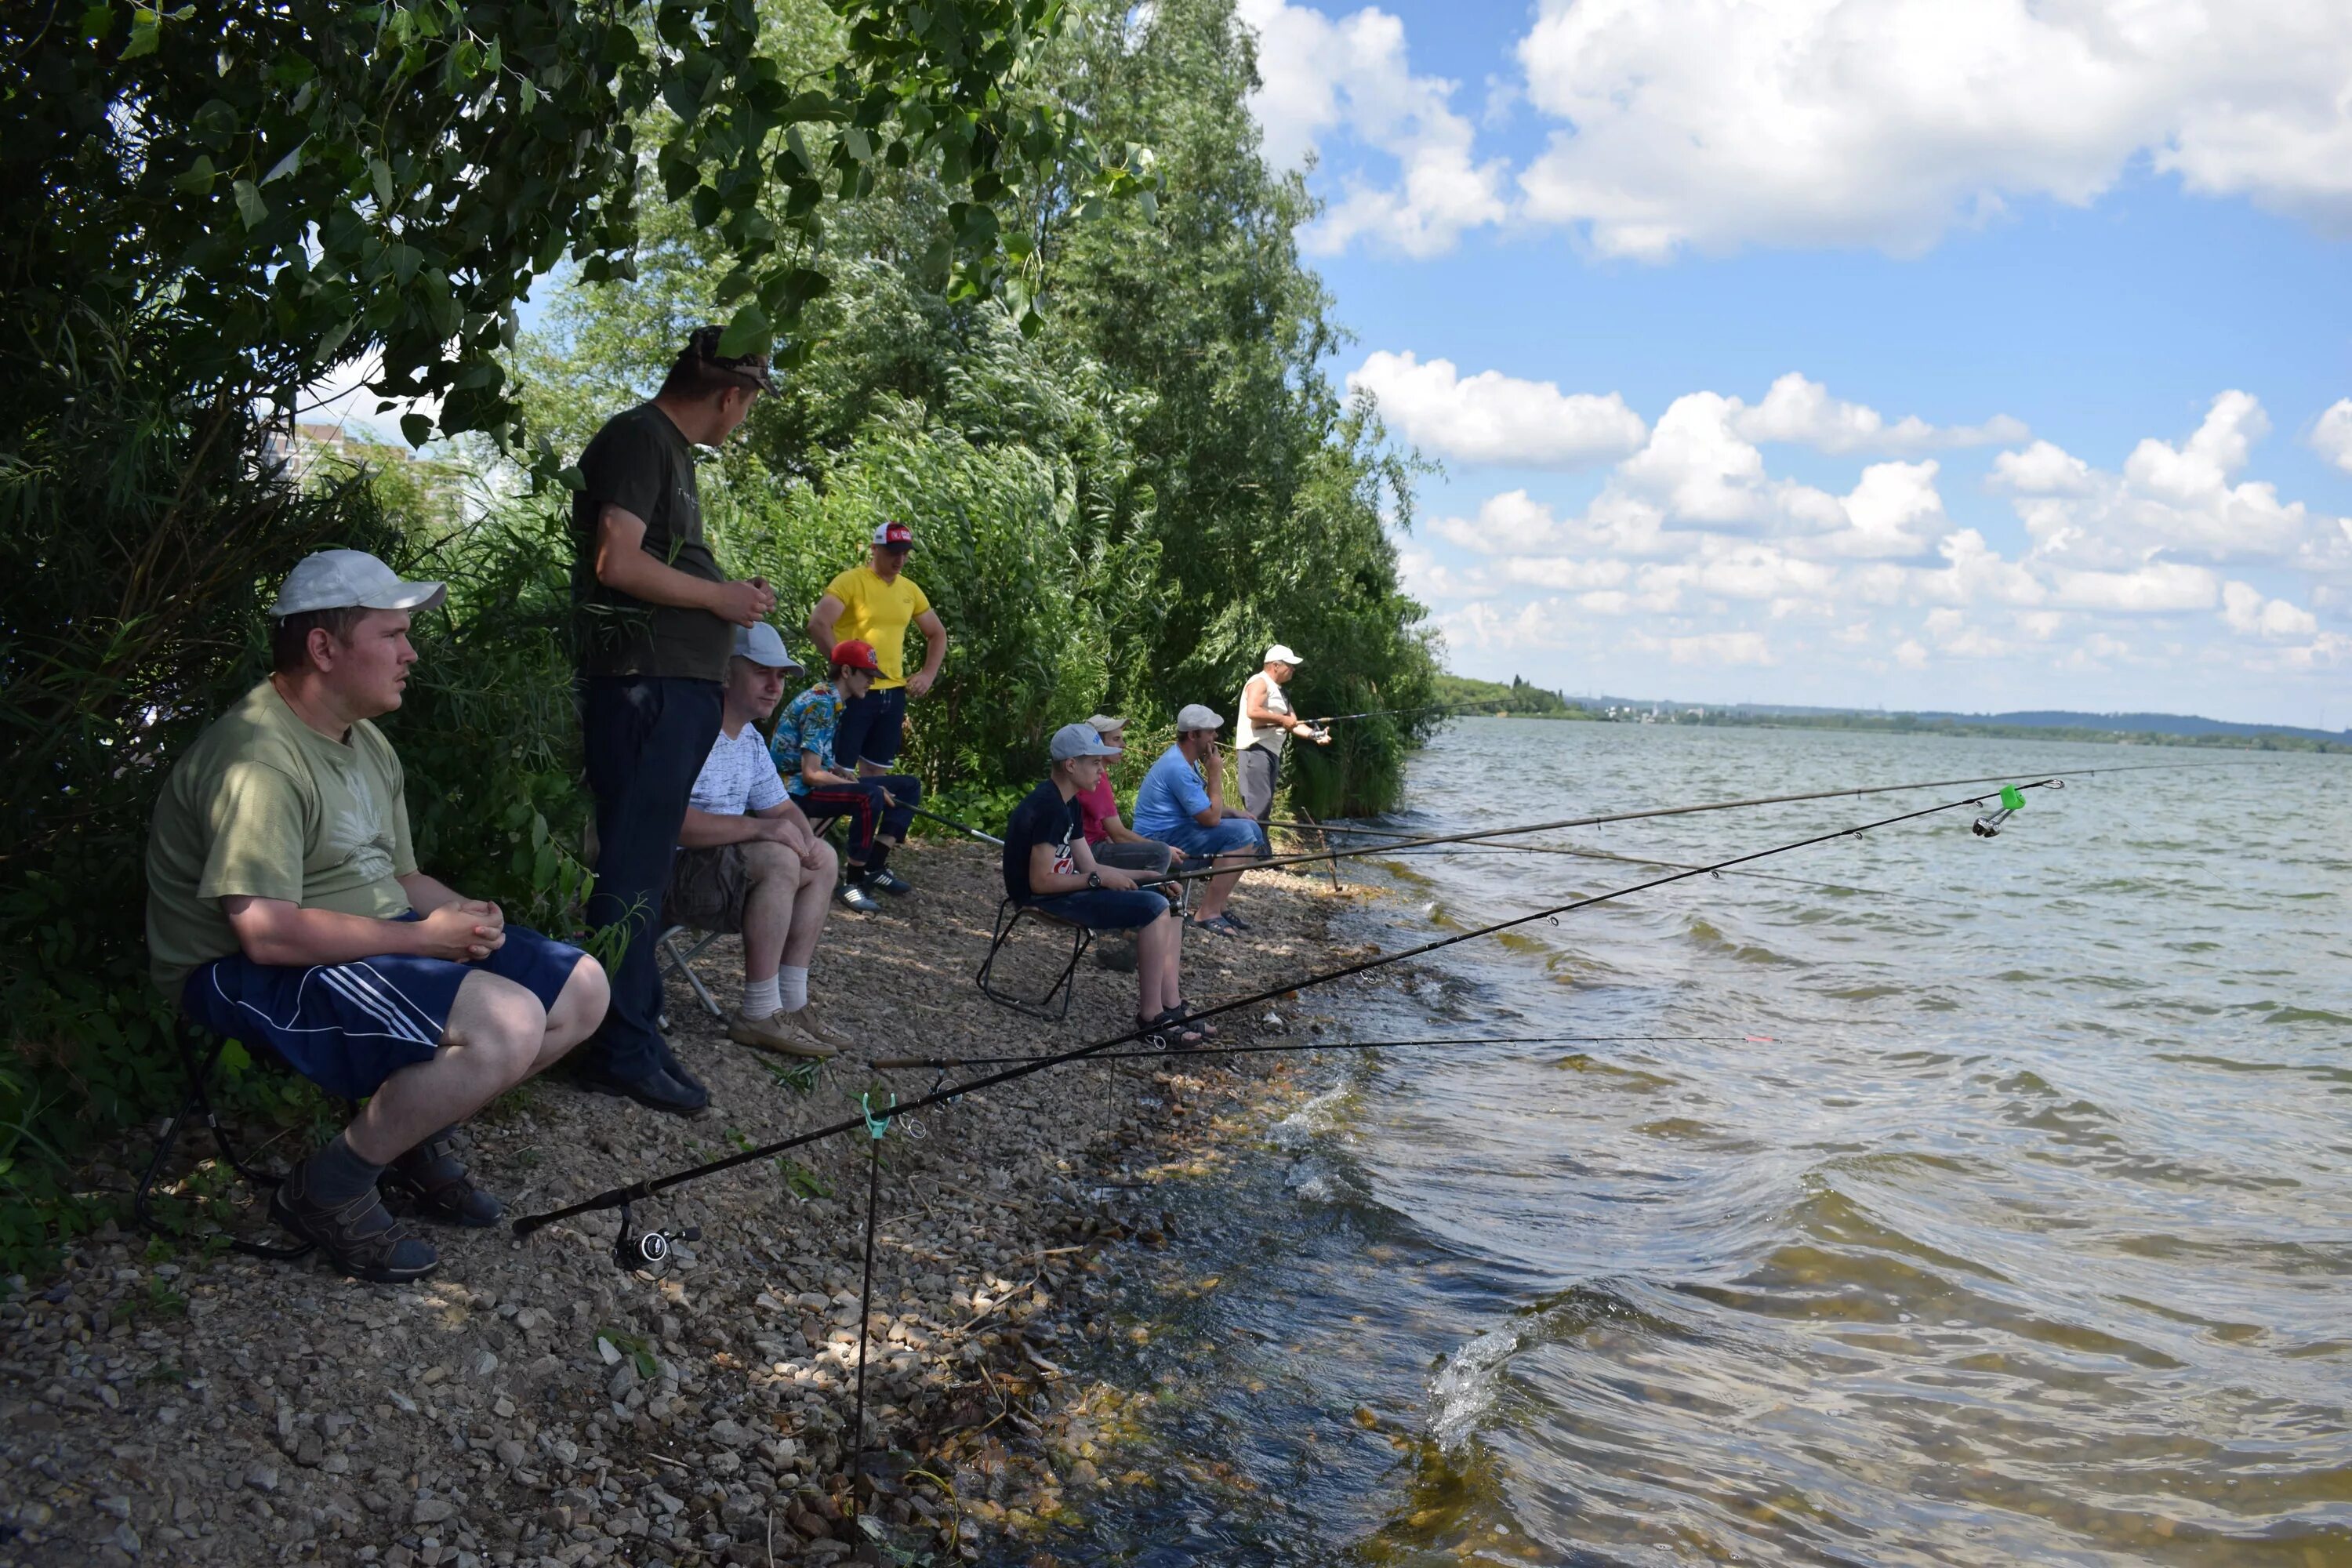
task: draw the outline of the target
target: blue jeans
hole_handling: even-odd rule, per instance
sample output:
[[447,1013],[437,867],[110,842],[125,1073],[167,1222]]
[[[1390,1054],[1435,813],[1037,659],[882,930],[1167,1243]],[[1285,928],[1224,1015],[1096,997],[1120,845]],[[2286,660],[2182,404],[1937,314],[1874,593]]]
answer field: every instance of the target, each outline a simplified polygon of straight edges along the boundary
[[1213,827],[1205,827],[1192,822],[1181,822],[1159,830],[1136,829],[1183,851],[1188,858],[1207,858],[1249,851],[1265,858],[1272,853],[1263,826],[1245,816],[1225,816]]
[[1094,931],[1132,929],[1150,925],[1171,909],[1168,900],[1159,892],[1146,889],[1088,889],[1063,893],[1025,899],[1023,903],[1044,913]]
[[655,946],[659,915],[691,790],[720,728],[722,689],[717,682],[685,678],[595,677],[587,680],[583,731],[588,782],[595,799],[598,847],[595,883],[584,912],[589,925],[599,928],[625,921],[629,937],[621,961],[611,975],[611,1004],[603,1024],[583,1048],[588,1063],[621,1078],[639,1079],[667,1058],[656,1022],[662,1010],[662,987]]
[[897,759],[901,749],[907,698],[904,686],[869,691],[865,697],[845,700],[841,707],[835,735],[835,759],[844,772],[856,772],[861,760],[887,770]]

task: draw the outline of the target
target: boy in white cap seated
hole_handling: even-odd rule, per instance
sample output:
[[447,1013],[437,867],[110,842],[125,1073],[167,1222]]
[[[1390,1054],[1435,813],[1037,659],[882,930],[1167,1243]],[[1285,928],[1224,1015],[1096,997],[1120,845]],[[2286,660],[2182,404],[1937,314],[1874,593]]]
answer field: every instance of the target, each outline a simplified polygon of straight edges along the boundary
[[759,1048],[816,1058],[833,1056],[847,1043],[808,1002],[808,972],[830,908],[838,859],[793,802],[756,723],[775,711],[789,676],[803,672],[772,626],[763,621],[737,631],[723,691],[720,731],[693,785],[664,905],[663,921],[704,930],[740,930],[744,957],[743,1001],[726,1026],[730,1039]]
[[1223,718],[1201,704],[1188,704],[1177,715],[1175,742],[1153,763],[1138,793],[1133,829],[1146,837],[1173,846],[1190,859],[1209,860],[1231,873],[1212,878],[1190,921],[1194,926],[1232,936],[1247,928],[1225,909],[1244,866],[1270,853],[1263,826],[1249,817],[1230,812],[1223,805],[1222,759],[1216,738]]
[[1269,816],[1278,784],[1286,743],[1292,738],[1328,745],[1328,734],[1297,718],[1285,690],[1301,660],[1286,644],[1276,643],[1266,650],[1261,670],[1248,679],[1240,696],[1235,747],[1242,797],[1246,815],[1263,825]]
[[413,1281],[437,1266],[437,1252],[387,1211],[378,1187],[387,1173],[422,1217],[474,1227],[497,1224],[502,1205],[473,1184],[455,1155],[450,1131],[500,1093],[549,1067],[597,1026],[609,1001],[605,973],[583,951],[506,921],[496,903],[467,899],[418,869],[412,848],[402,766],[373,719],[399,708],[415,651],[408,639],[411,613],[442,602],[442,584],[404,582],[373,555],[338,549],[309,556],[290,574],[273,607],[272,672],[208,728],[173,768],[157,800],[147,852],[147,931],[153,979],[196,1025],[272,1054],[334,1096],[368,1102],[349,1126],[292,1169],[271,1200],[271,1217],[352,1275],[380,1282]]
[[1065,724],[1050,740],[1050,774],[1012,812],[1004,835],[1001,870],[1007,897],[1090,930],[1133,930],[1137,932],[1138,1020],[1148,1042],[1161,1047],[1192,1047],[1213,1031],[1192,1023],[1181,994],[1181,929],[1169,900],[1159,892],[1139,889],[1131,874],[1098,866],[1087,845],[1076,796],[1100,779],[1106,757],[1117,754],[1087,723]]

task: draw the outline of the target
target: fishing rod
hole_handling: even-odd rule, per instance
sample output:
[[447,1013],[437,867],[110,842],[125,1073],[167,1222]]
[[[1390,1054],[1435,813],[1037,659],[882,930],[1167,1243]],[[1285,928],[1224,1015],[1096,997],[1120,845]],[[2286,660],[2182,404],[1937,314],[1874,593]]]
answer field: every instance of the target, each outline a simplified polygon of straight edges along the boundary
[[1004,840],[956,820],[921,807],[909,805],[906,808],[916,816],[954,829],[975,839],[1001,847],[1004,845]]
[[[1233,874],[1238,870],[1262,870],[1360,858],[1401,849],[1476,842],[1534,833],[1648,819],[1925,789],[2000,783],[2013,774],[1844,788],[1645,809],[1498,828],[1396,840],[1377,846],[1258,858],[1243,867],[1208,868],[1165,873],[1163,880],[1187,880]],[[2138,764],[2118,767],[2064,770],[2040,775],[2045,781],[2152,770],[2273,765],[2270,762]],[[1332,828],[1337,832],[1366,831]]]
[[[1439,849],[1454,848],[1487,850],[1502,853],[1546,854],[1677,869],[1697,869],[1690,864],[1572,846],[1478,844],[1433,847]],[[1737,869],[1728,874],[1801,887],[1882,897],[1952,903],[1956,907],[1976,907],[1919,894],[1874,888],[1864,885],[1800,878],[1750,869]],[[1268,824],[1303,833],[1319,830],[1321,825],[1278,821]],[[1329,831],[1369,835],[1376,830],[1333,828]]]
[[[1386,1048],[1557,1044],[1704,1042],[1708,1043],[1780,1043],[1772,1037],[1750,1035],[1536,1035],[1532,1036],[1430,1037],[1335,1041],[1314,1040],[1226,1046],[1167,1047],[1103,1053],[1091,1060],[1124,1060],[1176,1055],[1190,1056],[1256,1054],[1320,1050],[1362,1050]],[[1044,1060],[1047,1053],[1029,1055],[987,1056],[944,1058],[896,1058],[877,1059],[868,1064],[877,1069],[938,1069]]]
[[[775,1156],[793,1149],[847,1132],[886,1127],[891,1119],[941,1104],[962,1095],[1023,1079],[1057,1066],[1081,1061],[1140,1040],[1162,1026],[1155,1021],[1092,1043],[1028,1062],[1011,1065],[971,1080],[687,1168],[637,1180],[552,1210],[515,1219],[510,1227],[520,1240],[548,1225],[591,1212],[619,1209],[625,1239],[630,1205],[675,1187]],[[2015,809],[2028,790],[2064,788],[2060,776],[2049,775],[2024,784],[2005,784],[2000,793],[1958,798],[1728,858],[1703,868],[1674,872],[1624,888],[1559,903],[1263,990],[1192,1013],[1192,1020],[1213,1017],[1486,937],[1695,877],[1998,799],[2004,809]]]

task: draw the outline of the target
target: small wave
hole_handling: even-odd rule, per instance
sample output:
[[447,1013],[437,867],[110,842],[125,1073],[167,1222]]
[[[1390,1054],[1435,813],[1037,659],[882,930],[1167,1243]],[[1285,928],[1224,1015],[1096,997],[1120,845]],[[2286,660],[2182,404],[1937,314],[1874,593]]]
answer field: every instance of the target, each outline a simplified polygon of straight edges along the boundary
[[1337,1131],[1341,1125],[1343,1110],[1355,1090],[1344,1085],[1318,1095],[1269,1129],[1268,1137],[1277,1148],[1293,1152],[1305,1148],[1318,1137]]
[[1516,1335],[1495,1331],[1473,1339],[1451,1355],[1430,1380],[1430,1432],[1440,1449],[1450,1456],[1457,1454],[1494,1407],[1501,1384],[1503,1367],[1518,1347]]

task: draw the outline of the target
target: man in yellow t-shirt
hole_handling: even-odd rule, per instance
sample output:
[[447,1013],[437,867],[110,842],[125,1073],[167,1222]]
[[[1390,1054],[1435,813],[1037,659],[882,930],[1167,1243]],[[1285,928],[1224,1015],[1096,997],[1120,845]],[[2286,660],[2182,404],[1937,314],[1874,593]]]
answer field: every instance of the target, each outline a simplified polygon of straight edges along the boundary
[[[836,763],[869,776],[893,774],[903,739],[906,702],[926,697],[936,680],[949,645],[947,631],[921,589],[902,573],[913,542],[912,530],[901,521],[877,525],[871,539],[870,564],[844,571],[830,583],[810,615],[806,628],[818,649],[827,657],[838,642],[861,641],[872,646],[880,670],[868,692],[842,705],[834,739]],[[913,676],[903,675],[905,638],[910,624],[921,631],[928,646],[924,663]]]

